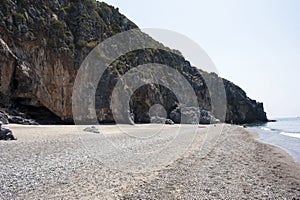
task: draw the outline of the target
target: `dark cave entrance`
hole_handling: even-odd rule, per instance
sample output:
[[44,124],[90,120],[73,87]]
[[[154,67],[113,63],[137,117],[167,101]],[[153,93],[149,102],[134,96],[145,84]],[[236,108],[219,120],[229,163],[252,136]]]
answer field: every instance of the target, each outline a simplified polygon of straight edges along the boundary
[[170,118],[171,111],[175,109],[178,105],[178,100],[175,94],[168,88],[161,85],[155,84],[147,84],[137,89],[132,95],[129,103],[130,105],[130,113],[133,113],[134,117],[134,123],[151,123],[151,115],[154,116],[166,118]]
[[74,122],[66,122],[61,119],[46,107],[41,105],[36,106],[30,105],[31,99],[22,98],[18,98],[13,100],[13,105],[11,110],[11,114],[18,116],[20,116],[27,119],[32,119],[36,121],[38,123],[42,125],[46,125],[59,124],[59,125],[74,124]]

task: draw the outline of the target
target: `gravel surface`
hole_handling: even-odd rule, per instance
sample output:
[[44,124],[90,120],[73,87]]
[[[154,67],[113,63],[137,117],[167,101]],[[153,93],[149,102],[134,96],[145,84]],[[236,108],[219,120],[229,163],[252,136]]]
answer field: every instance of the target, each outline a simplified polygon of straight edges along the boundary
[[300,198],[300,166],[294,162],[286,153],[275,147],[258,142],[254,138],[254,134],[247,131],[242,127],[226,125],[209,126],[205,128],[189,125],[141,125],[116,127],[118,126],[105,126],[97,127],[101,134],[83,131],[87,126],[29,126],[9,125],[19,139],[15,141],[0,141],[0,199],[162,199],[282,199]]

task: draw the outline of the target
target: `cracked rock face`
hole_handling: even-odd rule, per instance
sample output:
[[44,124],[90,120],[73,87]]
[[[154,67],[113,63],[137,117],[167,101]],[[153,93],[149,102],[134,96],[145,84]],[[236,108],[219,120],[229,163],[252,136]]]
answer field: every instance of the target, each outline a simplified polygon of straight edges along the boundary
[[[68,1],[64,0],[54,1],[28,0],[28,1],[2,0],[2,5],[0,9],[0,107],[14,108],[25,113],[27,118],[32,118],[36,119],[43,118],[43,123],[69,123],[73,123],[72,108],[72,91],[78,68],[84,59],[93,48],[102,41],[120,32],[138,27],[110,5],[93,0],[77,1]],[[146,49],[128,53],[115,61],[100,80],[96,94],[96,108],[98,120],[102,122],[115,122],[110,105],[111,95],[118,78],[134,67],[147,63],[154,63],[165,64],[178,70],[191,84],[197,96],[202,118],[206,122],[217,119],[219,114],[211,108],[210,95],[204,80],[209,80],[213,83],[224,82],[227,98],[227,107],[226,122],[245,123],[264,121],[268,120],[262,104],[250,99],[242,89],[230,82],[221,78],[214,74],[210,74],[191,66],[182,56],[165,51],[152,49]],[[129,121],[142,122],[151,122],[150,108],[157,104],[162,105],[165,109],[166,118],[179,122],[180,112],[178,100],[172,91],[159,85],[148,84],[134,92],[129,103],[131,108],[128,112]],[[167,78],[172,80],[172,76]]]

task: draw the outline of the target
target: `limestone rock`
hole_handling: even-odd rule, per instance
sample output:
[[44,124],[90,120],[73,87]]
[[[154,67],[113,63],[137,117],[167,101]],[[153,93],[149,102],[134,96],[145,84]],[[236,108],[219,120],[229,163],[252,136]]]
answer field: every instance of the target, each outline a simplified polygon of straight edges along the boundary
[[94,126],[90,126],[92,127],[88,127],[83,130],[83,131],[87,132],[96,133],[100,133],[96,127]]
[[174,122],[170,119],[166,119],[165,122],[165,124],[174,125]]
[[19,116],[15,116],[10,118],[9,117],[9,122],[12,123],[16,124],[29,125],[39,125],[38,123],[31,119],[25,119]]
[[[72,108],[72,94],[74,82],[79,67],[84,59],[93,48],[102,41],[120,32],[138,27],[115,8],[104,3],[93,0],[73,1],[62,0],[58,1],[36,1],[31,0],[27,2],[14,0],[2,0],[3,4],[0,9],[0,107],[10,107],[15,108],[39,122],[46,123],[73,123]],[[227,109],[226,122],[245,123],[264,121],[268,120],[262,104],[248,98],[245,92],[232,83],[213,74],[207,73],[194,67],[180,55],[175,54],[171,51],[166,51],[155,49],[141,49],[122,56],[115,61],[100,80],[96,93],[96,103],[95,108],[97,113],[98,121],[107,123],[114,122],[114,116],[110,105],[112,92],[119,78],[133,68],[146,63],[155,63],[164,64],[176,69],[189,81],[196,93],[201,113],[200,121],[207,123],[219,118],[218,113],[211,107],[210,98],[210,93],[204,80],[208,79],[213,83],[224,82],[227,96]],[[193,113],[180,113],[173,110],[178,107],[179,101],[171,90],[160,85],[148,84],[134,92],[129,102],[130,106],[129,110],[124,111],[123,121],[132,123],[132,121],[140,123],[150,122],[149,109],[156,104],[161,104],[166,110],[166,118],[178,122],[179,116]],[[170,75],[169,80],[176,82],[175,78]],[[159,42],[149,38],[154,44]],[[82,120],[89,121],[89,116]],[[121,105],[117,109],[123,109]]]
[[8,118],[7,114],[1,111],[0,112],[0,122],[2,122],[4,124],[8,124],[9,122],[8,123]]
[[204,124],[211,124],[218,123],[219,121],[219,120],[215,118],[211,112],[197,108],[193,107],[186,107],[183,105],[182,105],[178,107],[171,112],[170,117],[175,123],[182,123],[181,118],[182,120],[182,117],[187,119],[189,120],[184,123],[193,124],[197,123]]

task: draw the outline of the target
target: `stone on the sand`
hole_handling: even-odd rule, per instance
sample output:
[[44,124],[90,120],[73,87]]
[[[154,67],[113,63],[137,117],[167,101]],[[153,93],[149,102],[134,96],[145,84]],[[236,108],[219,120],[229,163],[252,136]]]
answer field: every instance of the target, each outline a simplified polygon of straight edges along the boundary
[[4,124],[8,124],[9,122],[8,123],[8,118],[7,114],[3,113],[5,112],[0,111],[0,122],[2,122]]
[[174,122],[170,119],[166,119],[165,122],[165,124],[174,125]]
[[151,122],[151,123],[166,124],[174,125],[174,123],[171,119],[167,119],[162,117],[156,116],[152,116],[150,120]]
[[[212,124],[217,123],[220,121],[214,117],[212,113],[206,110],[195,108],[197,107],[186,107],[182,105],[174,109],[170,114],[170,118],[176,123],[197,124],[195,123],[206,124]],[[184,121],[181,120],[185,119],[184,120]]]
[[14,137],[14,136],[11,130],[6,128],[0,128],[0,140],[15,140],[18,138]]
[[20,116],[15,116],[10,118],[9,117],[9,122],[12,123],[26,125],[39,125],[38,123],[33,120],[29,119],[26,119]]
[[87,132],[96,133],[100,133],[98,129],[94,126],[90,126],[92,127],[88,127],[83,130],[83,131]]

